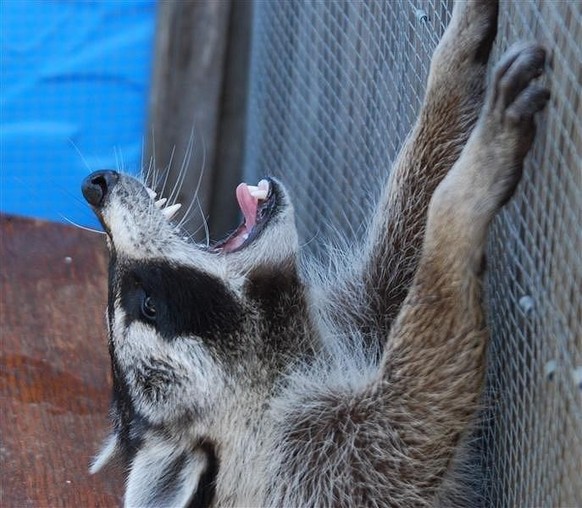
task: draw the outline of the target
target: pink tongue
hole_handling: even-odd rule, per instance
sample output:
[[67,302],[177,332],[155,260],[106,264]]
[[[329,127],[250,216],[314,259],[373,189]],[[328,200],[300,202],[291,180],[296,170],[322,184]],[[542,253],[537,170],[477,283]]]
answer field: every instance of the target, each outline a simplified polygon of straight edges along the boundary
[[246,226],[248,231],[255,225],[258,202],[258,199],[253,197],[250,192],[246,183],[240,183],[236,189],[236,196],[240,207],[245,219]]

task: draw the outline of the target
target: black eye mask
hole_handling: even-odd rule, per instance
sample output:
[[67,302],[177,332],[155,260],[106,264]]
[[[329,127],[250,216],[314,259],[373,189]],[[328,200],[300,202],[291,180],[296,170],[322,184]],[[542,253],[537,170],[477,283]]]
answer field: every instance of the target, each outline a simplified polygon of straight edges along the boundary
[[240,305],[232,294],[219,279],[197,270],[185,267],[169,265],[165,262],[150,261],[132,264],[123,273],[120,288],[122,306],[127,316],[127,324],[137,320],[152,326],[167,340],[180,336],[191,335],[209,339],[216,335],[234,331],[239,326],[241,313]]

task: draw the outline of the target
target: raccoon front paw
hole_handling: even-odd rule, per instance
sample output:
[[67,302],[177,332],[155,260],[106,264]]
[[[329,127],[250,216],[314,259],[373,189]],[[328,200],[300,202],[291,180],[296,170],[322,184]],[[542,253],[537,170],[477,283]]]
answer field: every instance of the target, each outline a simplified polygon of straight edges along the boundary
[[521,43],[514,46],[507,51],[495,69],[491,96],[486,106],[487,112],[495,127],[507,130],[507,134],[521,137],[524,153],[529,149],[533,138],[535,127],[533,119],[535,114],[543,109],[551,94],[546,88],[535,81],[543,72],[546,58],[546,53],[543,47],[535,43]]
[[548,89],[535,81],[543,72],[546,59],[546,53],[543,47],[535,43],[518,43],[508,50],[495,68],[493,79],[479,125],[479,129],[483,146],[490,146],[491,155],[498,162],[497,166],[503,174],[498,175],[497,184],[502,204],[510,197],[521,176],[523,161],[532,144],[535,134],[534,115],[543,109],[550,97]]

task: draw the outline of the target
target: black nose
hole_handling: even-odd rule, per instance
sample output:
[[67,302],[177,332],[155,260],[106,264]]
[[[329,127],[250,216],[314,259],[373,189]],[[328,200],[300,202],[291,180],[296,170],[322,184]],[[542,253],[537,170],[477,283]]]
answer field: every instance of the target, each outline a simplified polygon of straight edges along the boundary
[[107,195],[111,190],[119,179],[119,175],[116,171],[108,170],[104,170],[94,172],[84,179],[81,187],[83,195],[90,205],[96,207],[102,206]]

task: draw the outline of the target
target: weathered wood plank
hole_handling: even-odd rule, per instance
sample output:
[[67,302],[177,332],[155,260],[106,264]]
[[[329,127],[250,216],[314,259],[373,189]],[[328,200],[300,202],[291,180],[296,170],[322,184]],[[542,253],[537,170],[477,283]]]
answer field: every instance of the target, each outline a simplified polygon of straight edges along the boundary
[[2,346],[0,352],[0,420],[1,446],[0,505],[4,507],[41,506],[115,506],[120,504],[122,489],[119,472],[105,472],[95,476],[88,475],[88,463],[108,431],[108,413],[110,385],[105,323],[107,255],[102,237],[75,228],[45,222],[0,215],[0,330]]

